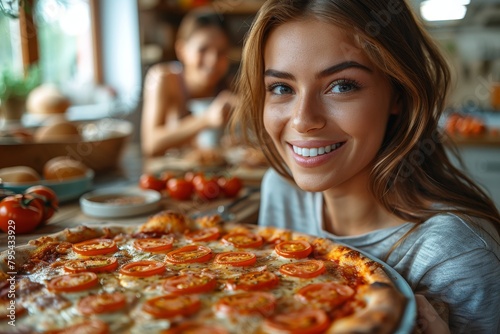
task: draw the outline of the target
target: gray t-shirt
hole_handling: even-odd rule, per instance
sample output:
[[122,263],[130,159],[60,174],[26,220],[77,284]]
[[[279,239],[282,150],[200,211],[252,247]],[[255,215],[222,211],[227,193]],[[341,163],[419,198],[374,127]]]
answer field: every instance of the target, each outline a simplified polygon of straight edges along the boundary
[[414,292],[425,295],[445,320],[448,319],[451,333],[500,333],[500,239],[492,224],[485,224],[480,228],[452,214],[445,214],[436,216],[423,223],[413,232],[385,259],[390,249],[414,224],[409,222],[396,227],[378,230],[358,236],[338,237],[322,229],[322,213],[323,198],[321,193],[304,192],[283,178],[275,171],[271,169],[265,175],[262,183],[259,225],[286,228],[309,234],[328,238],[357,248],[384,261],[405,278]]

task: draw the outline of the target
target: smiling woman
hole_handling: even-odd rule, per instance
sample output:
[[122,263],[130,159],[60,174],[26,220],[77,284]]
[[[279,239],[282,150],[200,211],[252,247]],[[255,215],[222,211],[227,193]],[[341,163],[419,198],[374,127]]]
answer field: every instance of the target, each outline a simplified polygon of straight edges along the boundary
[[454,167],[445,153],[443,134],[437,124],[444,106],[450,79],[449,69],[434,43],[416,20],[405,0],[379,1],[375,0],[353,1],[331,0],[285,1],[269,0],[260,10],[245,43],[238,89],[241,100],[233,118],[233,125],[258,144],[274,168],[263,178],[259,225],[284,227],[349,244],[385,261],[404,277],[419,297],[420,330],[427,333],[471,333],[498,332],[500,320],[496,305],[500,303],[500,284],[497,278],[500,274],[500,215],[489,197],[466,176]]
[[[302,189],[310,191],[321,191],[342,185],[345,189],[368,182],[370,170],[366,167],[375,157],[383,140],[389,116],[398,112],[395,95],[388,79],[370,60],[364,53],[360,52],[347,57],[338,45],[343,45],[352,49],[358,48],[352,36],[327,23],[309,20],[287,23],[278,27],[269,35],[264,54],[266,67],[264,82],[267,89],[264,111],[264,125],[278,151],[295,177],[295,181]],[[325,154],[317,154],[323,147]],[[314,33],[318,38],[308,39]],[[290,51],[286,53],[281,52],[286,47]],[[342,167],[349,164],[349,170]]]

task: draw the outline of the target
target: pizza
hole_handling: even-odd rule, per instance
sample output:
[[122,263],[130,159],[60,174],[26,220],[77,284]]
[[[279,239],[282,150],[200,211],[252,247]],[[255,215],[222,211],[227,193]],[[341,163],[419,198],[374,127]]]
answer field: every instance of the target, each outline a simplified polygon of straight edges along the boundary
[[0,333],[162,333],[169,334],[192,333],[392,333],[397,327],[402,318],[407,300],[384,270],[383,265],[346,246],[325,239],[277,228],[223,222],[219,216],[208,216],[192,219],[178,212],[166,210],[149,217],[141,226],[78,227],[33,240],[15,251],[9,250],[3,253],[0,262],[0,302],[3,321],[0,322]]

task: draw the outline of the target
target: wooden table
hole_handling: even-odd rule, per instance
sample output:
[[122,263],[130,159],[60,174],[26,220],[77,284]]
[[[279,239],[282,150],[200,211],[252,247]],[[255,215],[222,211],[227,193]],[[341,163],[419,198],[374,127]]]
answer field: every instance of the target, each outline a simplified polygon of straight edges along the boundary
[[[149,216],[161,210],[169,209],[179,211],[189,215],[194,212],[214,209],[221,205],[230,203],[233,199],[223,199],[210,202],[178,202],[163,196],[159,207],[156,211],[133,217],[110,219],[112,218],[100,219],[86,216],[81,210],[78,200],[61,204],[59,209],[46,225],[38,228],[32,234],[16,235],[15,240],[16,246],[25,244],[30,240],[46,235],[56,233],[68,228],[72,228],[81,225],[93,226],[116,225],[136,226],[146,222]],[[169,168],[168,161],[161,162],[162,158],[151,161],[142,159],[139,148],[131,144],[127,149],[121,163],[121,167],[104,175],[98,175],[94,181],[94,189],[99,189],[113,187],[137,187],[140,174],[145,170],[149,171]],[[245,223],[257,223],[260,195],[258,191],[233,208],[234,217],[234,221]],[[0,233],[0,251],[6,250],[8,237],[6,233]],[[259,182],[251,182],[246,185],[258,186]],[[249,188],[245,188],[240,195],[245,195]]]

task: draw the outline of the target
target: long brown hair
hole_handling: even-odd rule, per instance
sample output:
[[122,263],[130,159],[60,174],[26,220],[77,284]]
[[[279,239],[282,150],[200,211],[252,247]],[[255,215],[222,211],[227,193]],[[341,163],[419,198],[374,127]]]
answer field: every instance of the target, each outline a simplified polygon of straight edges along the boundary
[[415,17],[405,0],[301,0],[269,0],[262,7],[253,23],[245,43],[240,73],[237,84],[240,104],[233,115],[232,125],[242,131],[245,139],[256,142],[261,148],[272,166],[282,175],[291,179],[286,166],[264,128],[263,113],[265,96],[263,48],[271,31],[282,23],[311,19],[327,22],[354,34],[360,47],[368,56],[389,78],[401,104],[401,113],[391,120],[382,146],[375,159],[371,174],[371,189],[381,205],[401,219],[412,222],[420,223],[439,213],[451,212],[468,219],[469,215],[493,222],[500,235],[500,215],[492,201],[481,188],[451,163],[445,151],[445,146],[449,142],[438,126],[438,122],[444,108],[450,80],[449,68],[438,48]]

